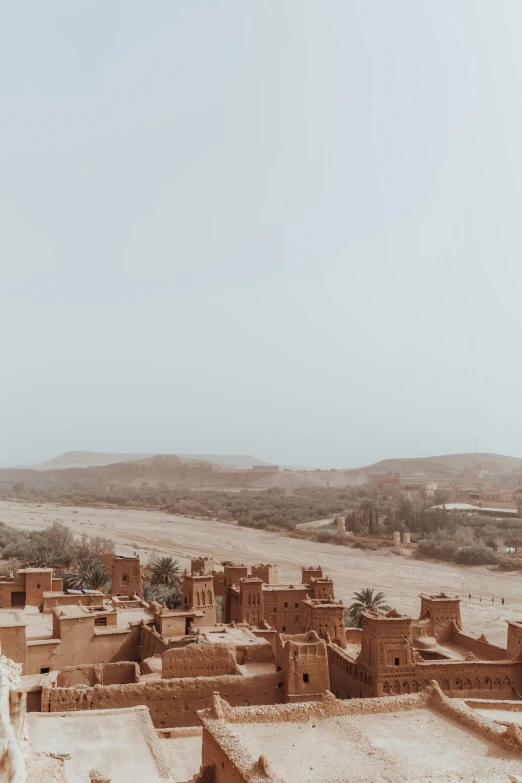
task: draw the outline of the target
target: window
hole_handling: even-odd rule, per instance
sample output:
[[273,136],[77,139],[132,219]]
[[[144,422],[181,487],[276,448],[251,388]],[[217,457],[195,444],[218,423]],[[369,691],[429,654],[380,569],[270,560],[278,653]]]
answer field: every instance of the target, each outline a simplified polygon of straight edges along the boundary
[[304,673],[303,676],[303,681],[304,683],[308,683],[309,681],[309,675],[308,673]]
[[40,589],[41,586],[40,583],[37,583],[37,589]]
[[122,573],[122,584],[128,584],[129,579],[128,574],[124,573],[123,575]]
[[40,669],[40,673],[42,674],[51,672],[50,671],[50,667],[43,667]]
[[297,604],[299,603],[295,603],[295,608],[297,609],[299,605]]
[[395,666],[399,666],[400,664],[400,658],[396,657],[394,661],[395,665]]
[[96,626],[106,626],[107,624],[107,618],[105,617],[95,617],[94,624]]
[[286,608],[288,608],[288,604],[286,601],[284,604],[285,609]]
[[286,626],[282,626],[282,632],[286,632]]

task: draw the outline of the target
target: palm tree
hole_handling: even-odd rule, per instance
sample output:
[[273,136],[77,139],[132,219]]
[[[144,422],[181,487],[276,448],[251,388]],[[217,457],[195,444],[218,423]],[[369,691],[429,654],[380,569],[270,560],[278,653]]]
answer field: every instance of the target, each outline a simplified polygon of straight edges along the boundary
[[356,628],[361,628],[363,620],[363,612],[370,611],[382,613],[390,611],[390,607],[385,602],[385,594],[382,592],[376,592],[370,588],[363,588],[358,592],[354,592],[354,596],[355,600],[348,609],[348,618]]
[[64,579],[64,583],[68,589],[77,589],[75,590],[87,589],[100,590],[105,593],[110,592],[110,573],[107,567],[95,558],[80,558],[77,562],[75,572],[67,574]]
[[164,585],[171,588],[180,588],[182,580],[181,573],[181,568],[179,561],[170,556],[165,556],[157,559],[152,563],[151,570],[151,578],[150,580],[153,585]]
[[169,609],[177,609],[181,604],[181,592],[179,587],[168,587],[162,584],[153,584],[147,581],[143,581],[143,597],[146,602],[155,601],[165,606]]

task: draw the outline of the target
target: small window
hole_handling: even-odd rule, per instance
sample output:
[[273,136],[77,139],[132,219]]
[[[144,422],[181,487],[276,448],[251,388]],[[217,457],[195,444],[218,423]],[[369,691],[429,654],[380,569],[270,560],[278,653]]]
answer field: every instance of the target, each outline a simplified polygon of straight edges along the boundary
[[40,673],[42,674],[51,672],[50,671],[50,667],[43,667],[40,669]]
[[400,664],[400,658],[397,658],[396,656],[395,661],[395,666],[399,666]]
[[37,583],[37,589],[40,589],[41,586],[40,583]]
[[128,584],[129,579],[128,574],[124,573],[122,576],[122,584]]
[[107,618],[105,617],[95,617],[94,624],[96,626],[106,626],[107,624]]
[[295,608],[297,609],[299,605],[298,603],[295,603]]
[[288,608],[288,604],[286,601],[284,604],[285,609],[286,608]]
[[304,673],[303,676],[303,681],[304,683],[308,683],[309,681],[309,675],[308,673]]
[[286,626],[283,626],[282,628],[282,632],[286,632]]

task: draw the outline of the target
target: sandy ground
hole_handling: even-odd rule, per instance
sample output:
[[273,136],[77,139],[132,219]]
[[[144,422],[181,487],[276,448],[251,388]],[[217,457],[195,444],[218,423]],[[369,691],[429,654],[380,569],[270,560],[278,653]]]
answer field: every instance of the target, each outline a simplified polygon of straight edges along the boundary
[[[328,575],[334,579],[336,595],[347,604],[351,603],[353,591],[364,587],[373,587],[385,592],[388,602],[399,611],[417,618],[420,605],[419,592],[435,593],[441,591],[462,596],[463,629],[475,635],[485,634],[490,641],[505,645],[507,619],[522,619],[522,576],[515,573],[499,573],[483,567],[467,568],[406,558],[386,552],[365,552],[344,547],[290,538],[283,535],[207,520],[192,519],[150,511],[59,507],[51,504],[37,505],[0,501],[0,520],[7,524],[34,529],[43,528],[58,520],[68,525],[75,533],[114,538],[117,551],[132,551],[136,548],[142,559],[152,552],[171,554],[179,559],[183,566],[189,566],[191,556],[207,554],[214,557],[216,564],[226,559],[244,563],[271,562],[278,563],[279,582],[300,583],[300,565],[320,563]],[[501,605],[502,596],[507,603]]]

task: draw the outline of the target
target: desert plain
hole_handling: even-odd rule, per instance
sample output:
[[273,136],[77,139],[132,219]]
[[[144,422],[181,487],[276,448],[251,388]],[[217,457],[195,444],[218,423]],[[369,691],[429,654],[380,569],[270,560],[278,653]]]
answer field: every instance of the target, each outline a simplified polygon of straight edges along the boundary
[[78,507],[0,501],[0,522],[25,529],[42,529],[57,521],[67,525],[74,533],[113,538],[118,552],[136,551],[145,563],[151,554],[169,554],[178,559],[183,567],[189,566],[191,557],[202,555],[212,556],[218,565],[223,559],[248,564],[268,562],[277,564],[280,583],[299,583],[301,565],[321,564],[326,574],[334,580],[336,596],[349,606],[355,590],[368,586],[383,591],[389,604],[400,612],[417,618],[420,606],[419,594],[443,592],[460,595],[463,626],[465,631],[477,636],[484,633],[491,642],[504,644],[507,630],[506,621],[522,618],[522,574],[515,572],[502,573],[486,567],[464,567],[392,554],[388,548],[377,552],[368,552],[348,547],[293,538],[289,536],[212,520],[182,517],[150,510]]

